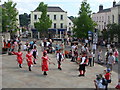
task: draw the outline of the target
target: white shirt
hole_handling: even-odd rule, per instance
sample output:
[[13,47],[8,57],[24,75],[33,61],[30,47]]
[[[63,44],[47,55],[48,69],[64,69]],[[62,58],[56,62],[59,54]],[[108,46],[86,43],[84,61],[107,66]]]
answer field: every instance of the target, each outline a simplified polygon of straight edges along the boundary
[[[35,52],[36,50],[36,49],[32,49],[31,52],[32,55],[34,50]],[[36,53],[37,57],[38,55],[38,50]]]
[[114,61],[115,63],[115,56],[111,55],[113,56],[109,56],[108,59],[108,64],[113,64]]
[[81,49],[83,50],[81,51],[85,51],[85,47],[83,45]]
[[77,47],[74,45],[73,44],[72,49],[75,49]]
[[47,42],[47,46],[49,46],[50,42]]
[[25,45],[23,45],[23,49],[26,50],[27,48],[27,46]]
[[[59,53],[57,53],[57,60],[59,60]],[[63,53],[60,53],[62,57],[61,60],[65,59],[63,58],[65,57],[61,54]]]
[[85,39],[85,43],[88,43],[88,39]]
[[84,63],[86,58],[84,57],[82,57],[82,62],[79,64],[83,64]]
[[96,80],[96,85],[97,83],[98,88],[104,89],[105,87],[106,86],[102,85],[102,79],[100,80]]
[[96,51],[96,44],[93,44],[92,49],[95,49]]

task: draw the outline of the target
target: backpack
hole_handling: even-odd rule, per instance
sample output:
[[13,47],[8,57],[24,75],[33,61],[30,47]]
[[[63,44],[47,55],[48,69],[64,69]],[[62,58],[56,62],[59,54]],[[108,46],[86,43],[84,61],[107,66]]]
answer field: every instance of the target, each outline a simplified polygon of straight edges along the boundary
[[102,85],[107,85],[108,83],[106,79],[104,78],[102,78]]

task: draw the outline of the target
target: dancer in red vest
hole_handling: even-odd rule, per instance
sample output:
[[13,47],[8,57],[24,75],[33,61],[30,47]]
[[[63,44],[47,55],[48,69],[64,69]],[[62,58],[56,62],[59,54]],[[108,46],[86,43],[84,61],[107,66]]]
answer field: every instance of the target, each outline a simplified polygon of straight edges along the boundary
[[59,52],[57,54],[58,65],[58,69],[61,70],[62,70],[61,65],[61,61],[65,60],[64,59],[64,55],[60,52],[63,50],[59,49]]
[[32,71],[31,68],[33,66],[33,62],[32,58],[33,60],[33,56],[30,51],[29,49],[28,52],[26,55],[26,60],[28,65],[29,71]]
[[22,68],[23,59],[22,56],[23,54],[19,48],[18,51],[19,52],[11,52],[16,55],[17,55],[17,60],[20,68]]
[[34,62],[35,65],[36,63],[36,61],[38,56],[38,52],[36,48],[37,48],[35,45],[31,52],[34,58],[33,62]]
[[85,76],[85,70],[86,72],[85,67],[88,62],[88,58],[87,60],[86,53],[84,51],[83,53],[80,65],[79,64],[79,69],[80,75],[77,76],[81,77],[79,76]]
[[48,61],[50,63],[49,59],[46,52],[43,52],[42,63],[42,71],[44,71],[43,75],[47,75],[46,71],[49,71],[48,65]]

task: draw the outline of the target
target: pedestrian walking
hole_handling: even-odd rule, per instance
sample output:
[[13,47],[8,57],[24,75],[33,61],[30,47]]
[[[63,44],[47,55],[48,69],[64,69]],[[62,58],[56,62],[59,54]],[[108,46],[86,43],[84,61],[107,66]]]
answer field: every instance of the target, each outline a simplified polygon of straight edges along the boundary
[[89,62],[88,60],[88,66],[89,64],[91,68],[92,67],[92,63],[93,53],[90,49],[88,55]]
[[15,55],[17,55],[17,61],[19,65],[20,68],[22,68],[23,59],[22,56],[23,54],[19,48],[18,51],[19,52],[11,52]]
[[118,63],[119,59],[118,61],[119,53],[117,49],[118,48],[115,48],[114,53],[115,58],[115,62]]
[[60,70],[62,70],[61,66],[61,62],[64,60],[64,56],[61,51],[62,51],[61,48],[57,54],[57,56],[58,68]]
[[109,50],[107,48],[107,51],[105,53],[105,60],[106,58],[105,62],[107,66],[109,54]]
[[72,47],[72,55],[71,62],[75,62],[75,49],[77,49],[77,45],[75,43]]
[[105,90],[108,90],[108,84],[111,83],[111,74],[109,69],[103,71],[105,72],[104,76],[107,81],[107,83],[105,87]]
[[98,52],[98,63],[101,63],[102,59],[102,52],[101,48]]
[[112,72],[113,63],[114,65],[115,63],[115,58],[111,52],[108,58],[108,61],[107,68],[110,68]]

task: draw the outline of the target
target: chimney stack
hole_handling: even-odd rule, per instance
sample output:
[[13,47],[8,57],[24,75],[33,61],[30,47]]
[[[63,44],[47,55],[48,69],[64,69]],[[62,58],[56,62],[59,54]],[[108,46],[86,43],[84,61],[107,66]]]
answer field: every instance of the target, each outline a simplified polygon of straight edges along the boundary
[[99,12],[103,10],[103,5],[100,5],[99,8]]
[[116,3],[116,1],[114,0],[113,3],[113,7],[115,7]]

